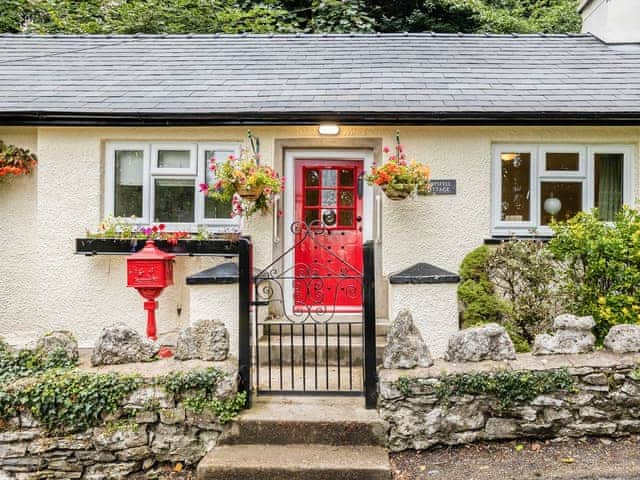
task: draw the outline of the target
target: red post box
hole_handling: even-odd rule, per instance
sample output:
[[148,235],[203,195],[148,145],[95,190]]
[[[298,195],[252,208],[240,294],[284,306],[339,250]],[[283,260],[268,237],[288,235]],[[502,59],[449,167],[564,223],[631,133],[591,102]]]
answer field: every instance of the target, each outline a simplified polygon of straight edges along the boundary
[[155,314],[158,304],[156,299],[162,292],[164,288],[173,284],[173,263],[175,256],[157,248],[152,240],[148,240],[143,249],[127,258],[127,286],[135,288],[145,300],[144,307],[147,312],[147,336],[153,340],[157,340]]

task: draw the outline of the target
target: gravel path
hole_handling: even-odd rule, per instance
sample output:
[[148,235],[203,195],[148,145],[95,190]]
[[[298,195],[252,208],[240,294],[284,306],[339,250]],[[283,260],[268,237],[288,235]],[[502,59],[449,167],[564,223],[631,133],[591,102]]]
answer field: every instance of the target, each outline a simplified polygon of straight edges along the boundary
[[555,479],[570,480],[623,480],[640,479],[640,437],[633,436],[621,439],[611,440],[591,438],[551,442],[525,441],[517,441],[502,443],[485,443],[419,452],[411,451],[390,455],[394,480],[551,480]]

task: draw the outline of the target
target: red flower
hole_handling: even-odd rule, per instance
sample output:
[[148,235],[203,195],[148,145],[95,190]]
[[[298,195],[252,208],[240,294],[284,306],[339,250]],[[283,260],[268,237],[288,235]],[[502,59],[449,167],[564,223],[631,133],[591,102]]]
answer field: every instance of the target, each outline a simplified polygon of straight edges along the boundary
[[159,230],[161,231],[165,230],[166,227],[165,224],[162,223],[158,225]]

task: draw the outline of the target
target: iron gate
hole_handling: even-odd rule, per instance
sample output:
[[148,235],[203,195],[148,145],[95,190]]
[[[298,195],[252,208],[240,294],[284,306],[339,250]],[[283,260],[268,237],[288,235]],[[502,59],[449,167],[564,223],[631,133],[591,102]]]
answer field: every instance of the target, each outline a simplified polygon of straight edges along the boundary
[[[326,241],[330,233],[319,221],[309,223],[294,222],[290,228],[294,238],[294,243],[269,265],[253,276],[252,298],[255,339],[253,353],[254,380],[258,394],[311,394],[366,395],[368,406],[375,406],[376,396],[374,257],[373,242],[363,244],[363,268],[356,268],[334,251]],[[296,248],[311,248],[321,252],[322,263],[303,264],[295,261]],[[345,303],[345,298],[361,298],[362,312],[343,312],[341,302]]]

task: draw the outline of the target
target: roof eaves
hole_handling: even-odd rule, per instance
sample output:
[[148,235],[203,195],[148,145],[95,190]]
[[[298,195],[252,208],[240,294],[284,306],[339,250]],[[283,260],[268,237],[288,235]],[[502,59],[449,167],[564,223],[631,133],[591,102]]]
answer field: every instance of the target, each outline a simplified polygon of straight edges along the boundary
[[50,112],[6,111],[0,113],[0,125],[23,126],[195,126],[281,125],[316,125],[322,122],[330,121],[346,125],[440,125],[463,126],[487,125],[496,126],[535,125],[559,126],[580,125],[627,125],[640,126],[640,111],[618,112],[597,111],[583,112],[556,111],[468,112],[336,112],[255,112],[223,113],[183,113],[177,112],[159,113],[111,112],[97,113],[75,112]]

